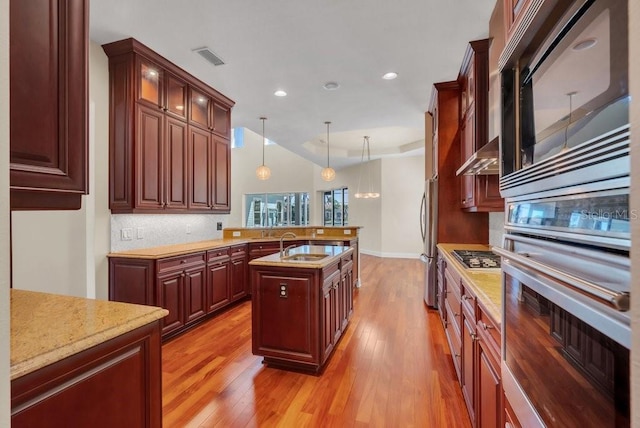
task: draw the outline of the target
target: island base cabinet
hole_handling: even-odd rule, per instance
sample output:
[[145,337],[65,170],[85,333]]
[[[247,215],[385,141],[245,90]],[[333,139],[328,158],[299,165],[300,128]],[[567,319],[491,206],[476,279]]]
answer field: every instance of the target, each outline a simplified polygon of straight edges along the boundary
[[264,356],[266,361],[273,365],[286,365],[315,371],[319,366],[317,337],[319,315],[318,310],[317,275],[312,272],[296,272],[285,276],[266,271],[254,272],[258,286],[253,289],[252,308],[254,312],[252,329],[253,341],[253,353]]
[[265,363],[275,367],[316,374],[321,373],[348,325],[353,309],[352,288],[353,269],[352,256],[353,252],[349,248],[348,253],[318,268],[269,265],[250,265],[252,292],[252,354],[263,356]]
[[161,358],[160,321],[156,321],[14,380],[11,383],[11,426],[15,428],[30,427],[46,428],[79,426],[96,428],[129,427],[162,427]]

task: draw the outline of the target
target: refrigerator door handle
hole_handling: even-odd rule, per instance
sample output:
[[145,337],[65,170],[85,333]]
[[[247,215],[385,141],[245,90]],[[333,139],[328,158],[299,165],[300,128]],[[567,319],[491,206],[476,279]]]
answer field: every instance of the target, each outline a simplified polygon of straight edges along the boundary
[[433,180],[429,180],[426,185],[425,190],[425,223],[426,233],[429,235],[424,239],[425,245],[425,252],[428,257],[434,257],[434,251],[433,247],[434,243],[435,223],[433,216],[434,204],[434,184]]
[[427,209],[426,202],[426,193],[427,192],[423,193],[420,210],[420,224],[421,234],[423,242],[425,242],[426,235],[426,227],[427,227],[425,215],[426,207]]

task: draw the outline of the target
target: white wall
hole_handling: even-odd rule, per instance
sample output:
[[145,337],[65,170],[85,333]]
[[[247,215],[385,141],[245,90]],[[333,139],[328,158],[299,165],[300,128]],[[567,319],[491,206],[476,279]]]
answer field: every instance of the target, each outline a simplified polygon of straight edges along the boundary
[[382,159],[382,239],[383,257],[418,257],[423,251],[423,244],[420,227],[420,206],[425,184],[423,178],[425,173],[424,156]]
[[[229,224],[237,227],[245,225],[246,221],[244,217],[244,195],[254,193],[293,192],[309,192],[311,209],[316,210],[318,208],[314,193],[314,178],[320,171],[316,165],[288,150],[276,144],[265,145],[265,165],[271,169],[271,176],[268,180],[262,181],[257,178],[255,172],[256,168],[262,164],[262,136],[248,129],[244,130],[244,146],[232,149],[231,156],[231,211],[229,217]],[[265,136],[269,137],[268,131],[270,124],[268,119],[265,123]],[[311,216],[313,222],[315,217]]]
[[[631,165],[632,180],[631,193],[631,209],[640,212],[640,141],[640,106],[638,102],[640,96],[640,2],[629,0],[629,30],[630,52],[629,56],[630,62],[630,93],[635,102],[631,103],[630,111],[631,127],[631,156],[632,160]],[[631,397],[632,427],[640,428],[640,343],[637,332],[640,331],[640,283],[640,263],[636,263],[640,257],[639,242],[640,244],[640,221],[635,220],[632,224],[632,240],[635,244],[631,251],[631,260],[635,261],[631,267],[632,279],[631,302],[632,332],[636,332],[633,336],[631,354]]]
[[[361,165],[356,165],[336,171],[336,179],[328,184],[320,179],[320,169],[318,169],[316,182],[317,196],[320,197],[322,191],[345,187],[349,188],[349,225],[363,227],[359,232],[359,239],[360,251],[367,254],[382,256],[382,205],[385,195],[381,192],[381,197],[377,199],[356,199],[354,195],[358,189]],[[373,160],[367,167],[371,167],[373,185],[372,189],[381,191],[381,160]],[[318,202],[316,210],[320,217],[322,209]],[[365,175],[364,173],[361,184],[363,191],[365,184]],[[322,218],[318,218],[316,224],[322,224]]]
[[13,288],[104,299],[108,298],[108,263],[106,256],[110,249],[108,198],[108,66],[106,56],[99,45],[91,42],[89,54],[89,176],[90,194],[82,197],[82,209],[75,211],[30,211],[14,212],[12,216]]
[[[104,300],[108,299],[108,260],[106,256],[110,250],[110,213],[108,205],[109,111],[108,60],[100,45],[91,42],[89,55],[89,96],[92,109],[90,136],[90,193],[85,199],[87,203],[87,250],[87,277],[88,297],[94,297]],[[91,276],[94,280],[94,296],[91,295]]]
[[0,427],[10,427],[10,338],[10,303],[9,292],[10,282],[9,273],[10,263],[9,250],[9,122],[9,0],[0,0]]

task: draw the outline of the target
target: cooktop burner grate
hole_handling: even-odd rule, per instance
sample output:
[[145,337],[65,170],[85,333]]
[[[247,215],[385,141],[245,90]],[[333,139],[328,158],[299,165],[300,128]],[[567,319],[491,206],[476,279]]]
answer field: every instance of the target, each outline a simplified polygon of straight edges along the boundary
[[479,269],[500,269],[500,257],[490,251],[459,250],[453,250],[453,253],[456,258],[468,268]]

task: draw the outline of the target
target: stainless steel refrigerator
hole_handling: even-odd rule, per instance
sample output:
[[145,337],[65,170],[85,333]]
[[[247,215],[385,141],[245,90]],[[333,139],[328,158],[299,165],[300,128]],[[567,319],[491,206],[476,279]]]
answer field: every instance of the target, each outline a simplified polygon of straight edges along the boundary
[[438,185],[437,178],[432,178],[425,181],[425,190],[422,199],[420,214],[420,220],[422,237],[424,246],[422,255],[419,257],[425,264],[425,281],[424,300],[427,305],[433,307],[437,306],[436,296],[437,282],[437,270],[436,266],[437,262],[437,251],[436,247],[437,243],[437,221]]

